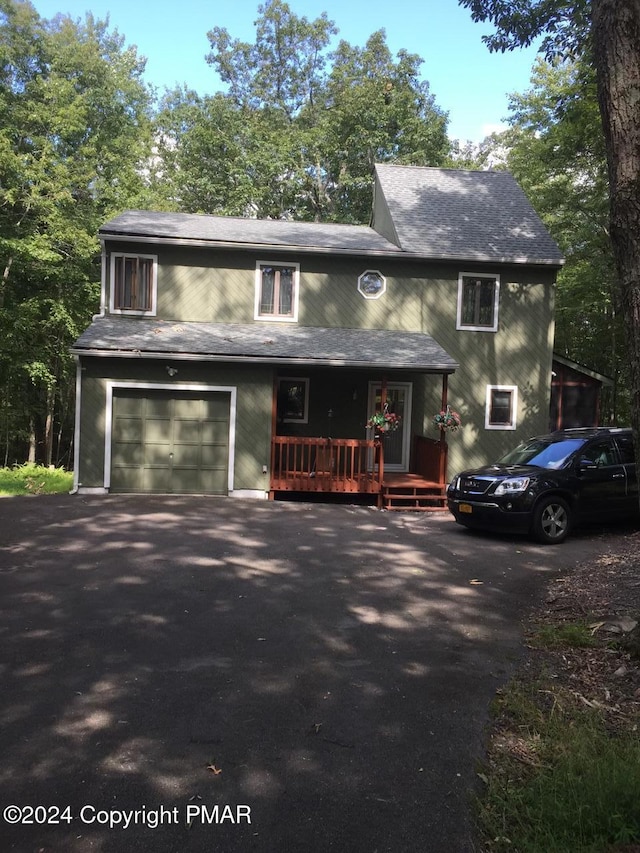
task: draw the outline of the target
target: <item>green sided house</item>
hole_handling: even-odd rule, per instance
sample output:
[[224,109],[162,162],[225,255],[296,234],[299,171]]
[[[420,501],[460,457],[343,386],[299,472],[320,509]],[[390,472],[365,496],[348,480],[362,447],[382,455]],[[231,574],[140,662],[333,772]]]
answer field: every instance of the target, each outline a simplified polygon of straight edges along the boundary
[[[495,459],[521,438],[547,429],[552,366],[554,282],[564,259],[510,173],[381,165],[376,167],[373,212],[370,227],[129,211],[102,226],[102,298],[100,312],[72,348],[77,361],[75,488],[81,492],[166,493],[272,497],[288,493],[360,493],[390,508],[432,508],[443,505],[444,484],[457,469]],[[434,426],[433,417],[448,405],[460,415],[463,428],[446,434]],[[396,416],[397,429],[387,432],[366,426],[371,415],[383,412]]]

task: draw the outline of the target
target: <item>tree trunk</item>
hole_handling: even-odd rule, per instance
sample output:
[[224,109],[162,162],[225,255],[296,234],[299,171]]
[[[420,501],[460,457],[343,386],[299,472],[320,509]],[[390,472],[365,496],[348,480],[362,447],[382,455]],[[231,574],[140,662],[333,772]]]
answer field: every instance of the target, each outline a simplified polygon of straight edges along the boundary
[[610,190],[611,237],[619,282],[621,308],[623,316],[631,381],[631,418],[635,441],[636,461],[640,466],[640,0],[592,0],[592,33],[598,81],[598,96],[606,143]]

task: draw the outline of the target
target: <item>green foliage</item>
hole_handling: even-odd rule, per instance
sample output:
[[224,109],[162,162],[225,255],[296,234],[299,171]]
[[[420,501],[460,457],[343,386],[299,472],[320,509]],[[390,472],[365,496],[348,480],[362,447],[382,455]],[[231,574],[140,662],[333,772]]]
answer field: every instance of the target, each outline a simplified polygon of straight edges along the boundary
[[233,40],[226,30],[215,27],[208,35],[212,49],[206,60],[217,70],[229,91],[203,98],[192,92],[179,89],[164,96],[159,116],[159,174],[164,204],[192,212],[306,220],[325,220],[362,223],[370,218],[373,163],[388,161],[421,165],[443,164],[449,148],[446,132],[447,116],[438,109],[426,83],[419,78],[420,58],[403,50],[392,58],[383,30],[373,34],[362,49],[341,41],[333,55],[327,52],[331,36],[338,31],[325,14],[312,21],[294,14],[285,2],[272,0],[259,8],[255,44]]
[[609,193],[604,140],[598,108],[595,75],[591,65],[583,60],[565,62],[540,60],[533,68],[530,89],[523,93],[510,95],[511,129],[493,139],[493,153],[499,152],[505,164],[518,180],[566,256],[566,265],[559,275],[557,288],[555,350],[566,356],[614,378],[616,383],[613,395],[603,408],[602,419],[628,423],[630,405],[628,363],[624,348],[621,314],[618,304],[618,285],[609,233]]
[[554,625],[547,625],[540,628],[531,639],[532,644],[539,647],[552,648],[564,647],[579,648],[586,648],[598,645],[591,630],[586,623],[561,623]]
[[26,464],[12,468],[0,468],[0,496],[33,495],[67,493],[71,490],[73,483],[73,474],[61,468],[51,468],[29,464]]
[[611,732],[600,713],[577,705],[573,698],[552,690],[545,682],[526,685],[513,683],[504,691],[496,710],[507,720],[509,734],[503,736],[503,750],[495,753],[491,769],[485,776],[487,785],[479,805],[479,822],[486,840],[485,849],[494,853],[598,853],[622,844],[640,841],[640,815],[637,804],[637,793],[640,788],[640,740],[635,732]]
[[142,205],[148,193],[143,171],[151,146],[150,94],[141,79],[144,66],[133,49],[124,47],[124,39],[88,14],[84,23],[60,16],[51,22],[40,18],[31,4],[20,0],[0,0],[0,338],[4,342],[0,354],[0,427],[5,457],[25,457],[24,435],[43,460],[49,462],[54,454],[54,432],[58,437],[57,458],[64,456],[70,442],[74,367],[68,349],[99,306],[99,246],[96,232],[104,219],[125,207]]

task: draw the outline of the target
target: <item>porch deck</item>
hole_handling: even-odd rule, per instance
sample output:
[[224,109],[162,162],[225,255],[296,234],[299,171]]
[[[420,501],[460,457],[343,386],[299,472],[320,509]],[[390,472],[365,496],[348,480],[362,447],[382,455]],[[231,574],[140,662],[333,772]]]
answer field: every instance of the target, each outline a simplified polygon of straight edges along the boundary
[[414,436],[411,471],[407,473],[384,472],[384,443],[370,439],[335,439],[312,437],[275,436],[272,441],[271,456],[271,474],[269,496],[272,500],[278,492],[376,495],[378,507],[392,510],[435,511],[446,509],[445,485],[447,445],[422,436]]

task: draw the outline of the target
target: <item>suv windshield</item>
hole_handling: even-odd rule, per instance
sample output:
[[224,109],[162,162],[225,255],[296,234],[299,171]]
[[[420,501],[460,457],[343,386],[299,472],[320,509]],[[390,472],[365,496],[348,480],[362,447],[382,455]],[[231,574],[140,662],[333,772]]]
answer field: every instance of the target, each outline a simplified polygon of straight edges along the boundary
[[554,441],[550,439],[533,439],[520,445],[499,460],[500,464],[513,465],[533,465],[543,468],[554,469],[561,468],[569,457],[585,443],[585,438],[566,438]]

